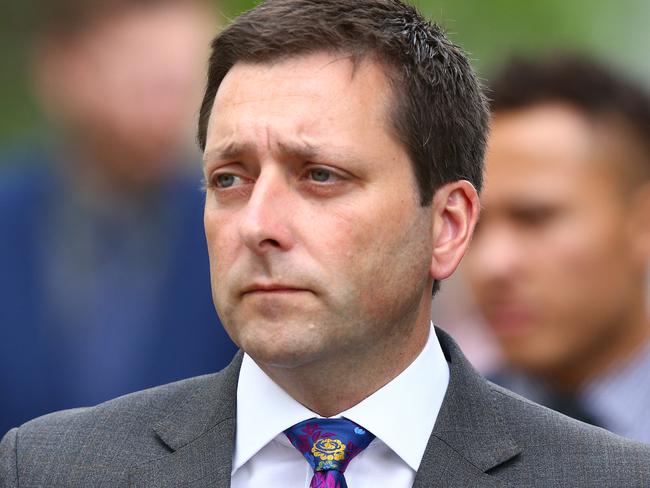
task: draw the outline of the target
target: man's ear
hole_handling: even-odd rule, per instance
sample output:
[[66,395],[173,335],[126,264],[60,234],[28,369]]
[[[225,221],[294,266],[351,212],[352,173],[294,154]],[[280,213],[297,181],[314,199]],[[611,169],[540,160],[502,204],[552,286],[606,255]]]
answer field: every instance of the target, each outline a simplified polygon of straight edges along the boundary
[[462,180],[446,184],[437,190],[434,196],[432,204],[433,232],[433,247],[430,273],[433,279],[438,280],[447,278],[455,271],[468,247],[479,215],[480,204],[477,191],[469,181]]

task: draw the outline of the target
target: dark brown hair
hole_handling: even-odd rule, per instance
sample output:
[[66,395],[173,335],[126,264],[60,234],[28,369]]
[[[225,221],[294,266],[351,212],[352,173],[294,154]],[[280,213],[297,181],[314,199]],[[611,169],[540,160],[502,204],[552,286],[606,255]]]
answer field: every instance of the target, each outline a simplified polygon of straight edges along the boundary
[[442,184],[463,179],[469,180],[477,189],[481,188],[484,149],[488,118],[487,106],[477,79],[462,51],[445,37],[440,28],[424,19],[414,7],[397,0],[269,0],[239,17],[212,42],[213,51],[209,64],[207,88],[200,112],[198,139],[201,149],[205,149],[207,126],[216,94],[223,79],[232,66],[238,62],[267,63],[290,57],[325,51],[351,55],[354,60],[372,59],[382,63],[394,94],[393,110],[390,116],[393,130],[409,154],[416,178],[422,206],[430,205],[435,190]]
[[618,72],[595,60],[572,52],[538,59],[513,58],[493,77],[489,92],[493,112],[523,109],[543,103],[565,103],[575,108],[589,120],[621,124],[645,154],[643,164],[647,166],[645,173],[650,175],[650,93],[641,85],[625,77]]

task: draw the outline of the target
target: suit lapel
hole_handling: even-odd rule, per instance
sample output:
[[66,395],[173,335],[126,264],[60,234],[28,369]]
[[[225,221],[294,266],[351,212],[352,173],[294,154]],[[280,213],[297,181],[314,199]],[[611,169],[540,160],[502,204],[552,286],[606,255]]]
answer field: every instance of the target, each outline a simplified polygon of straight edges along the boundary
[[414,487],[422,488],[431,486],[467,488],[475,486],[486,487],[504,486],[485,472],[517,456],[521,451],[509,434],[507,427],[497,410],[498,400],[486,380],[475,372],[452,339],[443,331],[436,329],[437,336],[448,361],[450,370],[450,381],[444,401],[415,480]]
[[169,449],[170,453],[152,462],[134,469],[130,476],[130,486],[165,487],[184,486],[188,487],[209,486],[216,488],[229,488],[235,437],[237,384],[242,358],[241,351],[229,366],[220,373],[212,376],[205,382],[201,382],[193,396],[179,401],[168,415],[154,425],[154,432]]
[[[504,486],[486,472],[518,455],[521,451],[509,434],[507,428],[496,407],[498,401],[488,383],[474,371],[452,339],[445,333],[436,328],[437,335],[450,366],[450,381],[447,392],[414,483],[414,488],[423,488],[433,486],[448,488],[499,487]],[[155,433],[170,450],[169,454],[133,470],[130,476],[131,486],[164,487],[184,486],[189,487],[210,486],[216,488],[229,488],[230,482],[236,423],[236,389],[242,357],[241,351],[226,369],[201,384],[194,395],[179,402],[171,412],[154,426]]]

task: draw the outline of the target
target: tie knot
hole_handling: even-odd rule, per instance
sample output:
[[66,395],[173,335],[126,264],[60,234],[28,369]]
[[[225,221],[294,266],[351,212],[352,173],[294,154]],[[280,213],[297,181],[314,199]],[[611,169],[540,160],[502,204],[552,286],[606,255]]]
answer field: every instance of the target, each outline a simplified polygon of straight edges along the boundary
[[303,454],[315,472],[336,470],[343,473],[352,459],[360,452],[368,446],[375,436],[357,424],[347,419],[314,419],[301,422],[287,429],[285,433],[295,448]]

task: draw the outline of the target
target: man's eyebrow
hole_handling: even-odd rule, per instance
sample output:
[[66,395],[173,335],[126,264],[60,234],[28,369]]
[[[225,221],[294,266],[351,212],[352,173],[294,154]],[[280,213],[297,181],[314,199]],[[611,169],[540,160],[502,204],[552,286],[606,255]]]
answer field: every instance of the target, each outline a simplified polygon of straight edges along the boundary
[[297,160],[302,162],[330,164],[345,162],[352,163],[360,161],[355,154],[354,148],[342,146],[338,146],[334,144],[316,144],[303,140],[295,141],[279,141],[275,143],[278,153],[290,159]]
[[[238,142],[233,141],[220,146],[216,146],[206,150],[203,158],[204,164],[208,164],[217,161],[235,160],[247,154],[254,154],[256,151],[255,144]],[[316,159],[321,152],[321,147],[310,143],[304,142],[277,141],[276,145],[278,152],[283,155],[304,160],[309,160]]]
[[254,144],[237,142],[228,142],[226,144],[207,149],[206,150],[203,157],[204,164],[208,164],[215,161],[221,161],[238,159],[245,154],[250,154],[255,152]]
[[316,159],[321,152],[319,146],[304,142],[297,143],[288,141],[278,141],[277,146],[281,154],[307,161],[309,160]]
[[[346,147],[335,147],[323,146],[300,140],[302,141],[277,141],[274,143],[275,147],[275,151],[278,155],[293,159],[298,159],[302,161],[317,162],[327,162],[327,160],[335,161],[344,160],[351,161],[355,160],[351,152]],[[202,160],[206,166],[216,162],[235,161],[240,160],[242,157],[256,154],[257,150],[255,144],[247,142],[232,141],[221,145],[215,146],[206,150]]]

